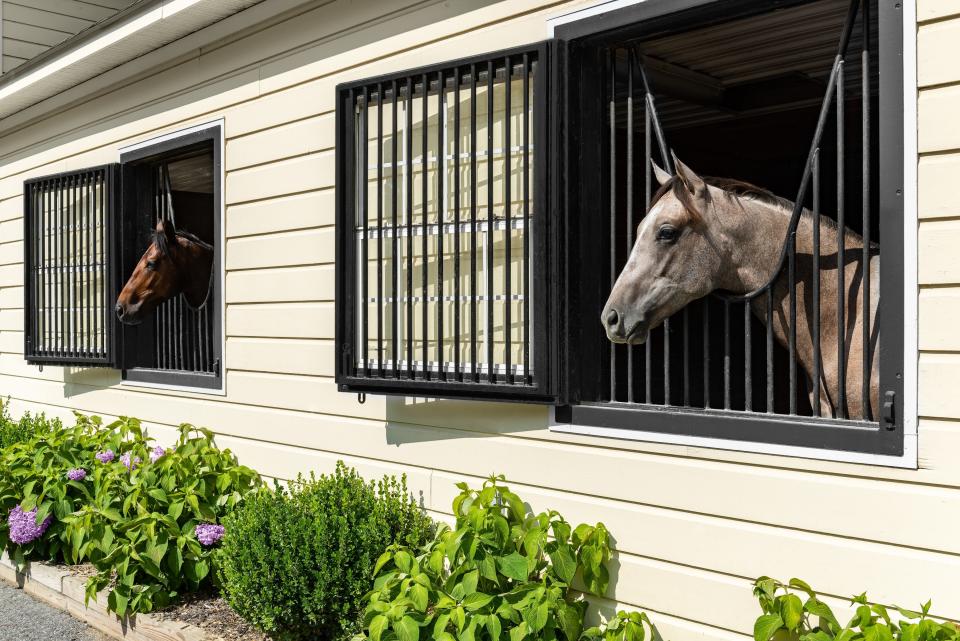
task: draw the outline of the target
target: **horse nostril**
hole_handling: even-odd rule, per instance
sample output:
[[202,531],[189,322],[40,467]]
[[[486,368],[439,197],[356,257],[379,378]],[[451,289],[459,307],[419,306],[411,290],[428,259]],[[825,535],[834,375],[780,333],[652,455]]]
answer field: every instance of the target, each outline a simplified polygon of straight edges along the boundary
[[117,303],[115,307],[115,311],[118,318],[122,318],[124,311],[123,306],[121,303]]
[[615,327],[619,322],[619,315],[616,309],[610,309],[606,316],[606,322],[609,327]]

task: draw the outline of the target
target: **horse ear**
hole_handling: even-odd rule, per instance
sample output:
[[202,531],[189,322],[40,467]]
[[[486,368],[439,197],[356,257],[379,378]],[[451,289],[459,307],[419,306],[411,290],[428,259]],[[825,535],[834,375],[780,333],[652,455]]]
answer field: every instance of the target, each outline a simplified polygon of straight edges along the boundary
[[706,183],[695,172],[682,162],[672,153],[674,163],[676,172],[681,181],[687,188],[690,193],[695,195],[703,192],[706,188]]
[[660,167],[655,161],[651,159],[651,163],[653,170],[654,175],[659,185],[663,186],[665,184],[672,178],[670,174]]
[[166,219],[162,219],[157,222],[156,231],[159,234],[163,234],[167,242],[169,247],[176,247],[176,230],[172,222]]

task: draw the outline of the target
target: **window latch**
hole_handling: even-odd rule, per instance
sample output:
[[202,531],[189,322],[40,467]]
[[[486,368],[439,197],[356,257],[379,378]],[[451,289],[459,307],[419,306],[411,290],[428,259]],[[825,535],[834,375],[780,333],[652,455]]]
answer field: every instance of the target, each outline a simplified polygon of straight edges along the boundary
[[896,404],[896,393],[893,391],[885,391],[882,406],[882,421],[886,428],[891,430],[895,428],[896,420],[895,412]]

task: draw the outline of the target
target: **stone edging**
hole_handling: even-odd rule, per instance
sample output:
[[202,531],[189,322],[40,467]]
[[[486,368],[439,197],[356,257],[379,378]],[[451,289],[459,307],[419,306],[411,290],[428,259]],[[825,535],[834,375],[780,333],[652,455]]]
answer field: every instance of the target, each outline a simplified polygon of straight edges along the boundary
[[18,573],[5,552],[0,557],[0,580],[23,589],[28,594],[60,610],[64,611],[93,628],[111,637],[125,641],[223,641],[221,637],[209,633],[191,624],[168,620],[161,620],[154,616],[142,614],[120,618],[106,610],[106,592],[101,593],[97,601],[91,601],[89,607],[84,605],[85,591],[85,580],[57,567],[38,563],[28,564],[25,573]]

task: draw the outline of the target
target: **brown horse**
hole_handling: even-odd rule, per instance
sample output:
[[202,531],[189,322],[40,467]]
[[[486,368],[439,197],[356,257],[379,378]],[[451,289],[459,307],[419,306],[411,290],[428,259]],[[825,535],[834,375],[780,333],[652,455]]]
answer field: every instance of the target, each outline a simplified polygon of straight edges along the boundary
[[[660,186],[637,230],[635,243],[602,311],[601,321],[611,342],[635,345],[645,343],[650,331],[689,303],[718,290],[744,295],[763,286],[776,274],[794,203],[744,182],[726,179],[702,178],[678,160],[676,177],[653,165]],[[820,318],[813,319],[813,215],[804,210],[797,227],[795,281],[797,304],[796,353],[811,391],[814,365],[813,325],[819,322],[821,363],[820,390],[820,415],[865,419],[877,415],[879,396],[878,360],[875,356],[879,338],[876,322],[871,322],[869,345],[863,345],[862,330],[864,307],[861,285],[863,238],[847,228],[840,229],[833,220],[820,216]],[[787,269],[782,269],[773,286],[773,335],[786,348],[790,333],[790,301]],[[846,408],[839,408],[838,301],[842,299],[845,311]],[[869,276],[870,285],[869,318],[875,319],[879,302],[880,255],[878,246],[870,245]],[[838,298],[838,242],[841,234],[845,249],[844,290]],[[862,350],[869,350],[869,397],[862,398]],[[766,295],[759,295],[751,304],[755,317],[766,323]]]
[[212,246],[186,231],[176,230],[173,223],[164,220],[158,223],[152,235],[152,242],[141,258],[117,299],[115,310],[120,321],[130,325],[139,324],[146,318],[162,303],[183,293],[188,304],[195,308],[202,306],[208,296],[214,253]]

